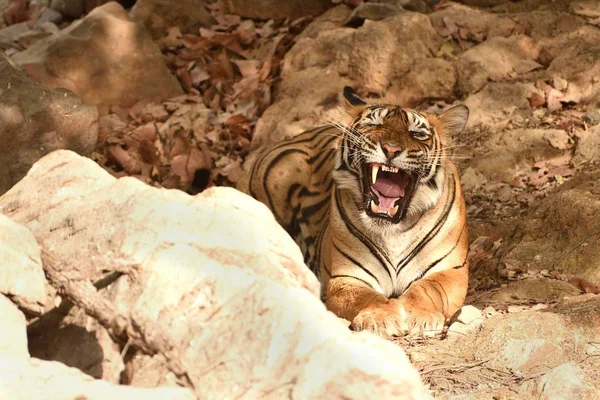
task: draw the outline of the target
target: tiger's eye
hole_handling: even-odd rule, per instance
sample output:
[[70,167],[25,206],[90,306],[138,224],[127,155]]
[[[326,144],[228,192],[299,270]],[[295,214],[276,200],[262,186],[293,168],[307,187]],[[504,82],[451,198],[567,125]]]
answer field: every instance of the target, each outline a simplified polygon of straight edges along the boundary
[[415,139],[423,141],[429,139],[429,133],[424,131],[410,131],[411,137],[412,135]]

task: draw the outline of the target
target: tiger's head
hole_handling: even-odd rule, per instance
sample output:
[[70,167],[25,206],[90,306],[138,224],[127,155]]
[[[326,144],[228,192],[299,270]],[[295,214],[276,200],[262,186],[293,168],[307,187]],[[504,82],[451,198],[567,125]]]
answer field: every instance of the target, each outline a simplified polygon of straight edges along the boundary
[[420,214],[436,205],[441,198],[446,175],[446,169],[450,162],[445,151],[447,137],[461,132],[467,123],[469,112],[465,105],[456,106],[439,115],[430,114],[386,104],[367,104],[349,87],[345,87],[343,93],[343,117],[334,123],[343,133],[333,176],[338,188],[350,190],[361,212],[361,219],[381,226],[396,224],[411,216]]

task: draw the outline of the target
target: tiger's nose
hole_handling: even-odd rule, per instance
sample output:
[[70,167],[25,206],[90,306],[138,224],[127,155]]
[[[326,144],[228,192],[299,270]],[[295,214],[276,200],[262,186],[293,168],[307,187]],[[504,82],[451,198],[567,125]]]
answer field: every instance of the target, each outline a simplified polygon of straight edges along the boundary
[[396,144],[392,143],[382,143],[382,148],[385,155],[389,158],[393,158],[400,154],[402,152],[403,148],[400,146]]

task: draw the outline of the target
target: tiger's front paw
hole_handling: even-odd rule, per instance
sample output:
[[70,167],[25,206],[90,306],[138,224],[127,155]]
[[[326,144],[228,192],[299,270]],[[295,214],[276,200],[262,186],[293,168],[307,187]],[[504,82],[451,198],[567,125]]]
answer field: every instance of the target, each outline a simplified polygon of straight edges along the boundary
[[446,322],[445,316],[441,312],[423,307],[402,296],[400,296],[397,300],[406,311],[405,321],[405,325],[407,329],[407,333],[411,335],[426,336],[433,336],[436,334],[441,332]]
[[380,336],[402,336],[409,330],[405,322],[407,314],[402,304],[396,299],[390,299],[387,303],[374,306],[368,307],[360,311],[352,321],[350,326],[352,330],[357,331],[366,330],[374,333]]

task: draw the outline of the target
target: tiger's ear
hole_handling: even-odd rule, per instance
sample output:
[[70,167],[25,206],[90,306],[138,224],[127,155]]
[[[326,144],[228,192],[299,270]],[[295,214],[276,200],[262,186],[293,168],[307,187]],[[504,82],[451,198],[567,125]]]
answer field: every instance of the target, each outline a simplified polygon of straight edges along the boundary
[[343,90],[342,95],[346,108],[350,108],[363,106],[367,104],[365,101],[360,98],[353,88],[349,86],[345,86]]
[[447,110],[441,114],[436,117],[438,121],[441,129],[447,134],[451,136],[457,135],[463,131],[467,123],[469,115],[469,110],[467,106],[463,105],[458,105]]
[[364,100],[362,100],[354,90],[354,89],[346,85],[343,90],[339,95],[339,100],[342,106],[337,109],[336,119],[340,121],[344,124],[350,124],[364,109],[367,104]]

